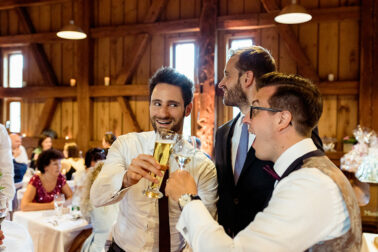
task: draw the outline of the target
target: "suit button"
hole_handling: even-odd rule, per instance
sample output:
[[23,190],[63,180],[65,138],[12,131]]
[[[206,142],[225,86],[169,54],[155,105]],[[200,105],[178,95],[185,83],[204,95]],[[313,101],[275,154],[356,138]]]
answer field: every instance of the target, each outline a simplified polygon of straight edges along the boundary
[[239,203],[239,199],[238,198],[234,198],[234,200],[233,200],[235,205],[238,205]]

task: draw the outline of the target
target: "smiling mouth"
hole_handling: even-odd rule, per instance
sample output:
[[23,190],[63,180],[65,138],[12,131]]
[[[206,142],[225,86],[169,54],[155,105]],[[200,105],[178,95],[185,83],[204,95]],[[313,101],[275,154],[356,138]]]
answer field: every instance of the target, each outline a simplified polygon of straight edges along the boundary
[[171,124],[172,122],[172,120],[160,120],[156,119],[155,121],[160,125],[164,125],[162,126],[166,125],[166,126]]

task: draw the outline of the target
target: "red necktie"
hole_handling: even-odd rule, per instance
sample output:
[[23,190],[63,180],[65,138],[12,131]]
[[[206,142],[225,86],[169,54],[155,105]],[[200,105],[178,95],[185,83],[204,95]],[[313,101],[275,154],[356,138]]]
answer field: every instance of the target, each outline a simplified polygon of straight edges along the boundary
[[170,252],[170,235],[169,216],[168,199],[165,195],[165,191],[166,181],[169,175],[169,170],[167,170],[164,174],[163,180],[160,189],[164,196],[160,199],[159,200],[159,252]]

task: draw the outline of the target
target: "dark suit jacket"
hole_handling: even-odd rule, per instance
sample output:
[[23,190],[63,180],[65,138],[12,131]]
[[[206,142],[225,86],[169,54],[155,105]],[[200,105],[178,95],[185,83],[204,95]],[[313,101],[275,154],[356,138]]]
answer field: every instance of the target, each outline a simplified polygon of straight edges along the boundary
[[[235,187],[231,161],[231,140],[233,135],[234,127],[241,113],[237,117],[218,128],[216,134],[214,154],[218,180],[218,187],[219,199],[217,204],[218,210],[218,221],[224,228],[227,233],[232,237],[247,226],[248,224],[254,220],[256,214],[264,209],[273,191],[275,180],[272,176],[262,169],[266,165],[274,166],[272,162],[259,160],[255,156],[255,151],[252,146],[247,154],[246,160],[241,173],[237,184]],[[316,145],[321,147],[321,141],[316,133],[313,139]]]

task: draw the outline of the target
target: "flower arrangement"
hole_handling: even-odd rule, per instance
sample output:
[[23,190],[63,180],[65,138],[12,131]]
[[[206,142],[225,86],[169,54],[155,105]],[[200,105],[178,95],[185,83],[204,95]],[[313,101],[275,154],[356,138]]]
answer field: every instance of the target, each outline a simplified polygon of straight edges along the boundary
[[357,143],[357,139],[356,141],[355,137],[353,137],[347,136],[343,138],[343,143],[355,144]]

